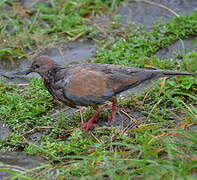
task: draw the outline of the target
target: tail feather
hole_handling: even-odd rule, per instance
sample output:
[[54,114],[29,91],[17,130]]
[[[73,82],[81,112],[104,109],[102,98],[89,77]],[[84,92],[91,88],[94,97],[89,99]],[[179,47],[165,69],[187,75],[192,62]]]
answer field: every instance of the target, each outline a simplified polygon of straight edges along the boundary
[[161,71],[164,76],[171,76],[184,75],[191,75],[196,76],[197,74],[197,73],[185,72],[172,71],[168,70],[167,71],[165,70],[163,71]]
[[136,80],[137,78],[139,83],[140,83],[144,81],[157,79],[163,77],[167,77],[165,76],[169,77],[183,75],[189,75],[196,76],[197,74],[197,73],[186,72],[182,72],[170,70],[146,70],[144,71],[143,69],[143,72],[139,71],[136,73],[132,73],[132,76],[136,78]]

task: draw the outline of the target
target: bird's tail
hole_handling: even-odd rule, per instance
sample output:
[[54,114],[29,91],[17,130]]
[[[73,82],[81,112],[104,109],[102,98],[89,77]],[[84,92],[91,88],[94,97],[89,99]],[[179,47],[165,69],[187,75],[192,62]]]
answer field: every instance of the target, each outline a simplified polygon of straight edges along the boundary
[[197,73],[186,72],[182,72],[170,70],[148,70],[143,73],[139,73],[141,74],[138,76],[139,81],[153,80],[156,79],[163,77],[170,77],[182,75],[188,75],[197,76]]
[[168,70],[162,70],[164,71],[160,71],[163,75],[164,76],[172,76],[185,75],[191,75],[196,76],[197,74],[197,73],[185,72],[174,71]]

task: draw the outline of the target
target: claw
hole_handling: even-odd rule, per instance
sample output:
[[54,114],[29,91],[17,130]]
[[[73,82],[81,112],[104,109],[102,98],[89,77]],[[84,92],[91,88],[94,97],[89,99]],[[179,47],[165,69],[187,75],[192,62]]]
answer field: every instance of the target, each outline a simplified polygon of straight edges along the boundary
[[81,128],[84,128],[86,131],[89,130],[90,126],[91,127],[99,126],[93,122],[97,121],[98,117],[99,119],[100,114],[100,110],[98,109],[97,108],[95,115],[94,113],[94,117],[93,115],[92,117],[88,122],[84,123],[79,123],[81,124]]
[[92,127],[98,126],[99,125],[89,122],[85,122],[87,123],[80,123],[82,129],[83,127],[85,130],[86,131],[90,130],[88,129]]

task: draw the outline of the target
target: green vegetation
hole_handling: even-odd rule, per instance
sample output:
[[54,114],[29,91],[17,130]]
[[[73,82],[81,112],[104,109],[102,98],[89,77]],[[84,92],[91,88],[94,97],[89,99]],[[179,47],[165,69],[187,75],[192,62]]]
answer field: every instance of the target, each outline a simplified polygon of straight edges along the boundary
[[86,36],[88,38],[92,39],[98,34],[98,30],[90,23],[88,18],[94,17],[95,13],[101,13],[105,11],[112,11],[117,5],[122,0],[114,0],[110,2],[103,0],[95,0],[97,1],[89,0],[68,0],[66,4],[64,0],[50,1],[41,1],[41,3],[35,4],[34,8],[26,8],[20,5],[20,0],[8,0],[0,4],[0,42],[4,52],[0,57],[13,56],[19,58],[19,57],[28,56],[27,51],[32,53],[44,48],[49,47],[55,44],[70,41],[77,40],[78,38]]
[[[168,68],[162,66],[165,62],[160,66],[161,61],[157,63],[151,61],[159,61],[154,59],[154,54],[160,49],[180,39],[190,37],[188,36],[193,36],[197,34],[197,11],[192,14],[187,16],[183,16],[177,19],[177,17],[166,23],[162,22],[155,24],[151,31],[147,31],[141,28],[134,29],[130,34],[126,34],[115,43],[109,45],[103,50],[99,51],[95,60],[95,62],[104,63],[120,64],[122,65],[143,67],[146,66],[154,66],[158,68]],[[174,66],[170,67],[174,69]]]
[[[64,106],[54,101],[44,87],[40,79],[32,78],[29,86],[18,86],[12,83],[7,83],[3,78],[0,82],[0,117],[4,124],[13,130],[10,136],[0,139],[0,149],[4,151],[23,151],[32,155],[38,155],[52,163],[20,173],[14,172],[15,178],[28,179],[42,179],[53,176],[57,179],[81,179],[101,179],[105,177],[111,179],[195,179],[196,167],[196,150],[197,146],[195,128],[197,121],[197,82],[196,77],[182,76],[168,80],[163,87],[163,80],[155,82],[154,87],[147,90],[139,96],[134,95],[127,99],[119,98],[119,106],[129,115],[132,108],[141,113],[142,119],[131,118],[134,128],[115,127],[97,128],[93,131],[85,132],[77,127],[82,118],[86,122],[93,112],[89,107],[82,115],[78,112],[68,113]],[[76,0],[70,0],[62,7],[62,0],[50,1],[50,5],[44,3],[29,9],[22,8],[17,1],[6,1],[0,6],[9,7],[9,11],[5,9],[1,11],[1,27],[0,32],[1,44],[0,57],[14,57],[29,56],[25,53],[26,47],[29,51],[34,52],[34,46],[40,50],[45,46],[82,37],[95,38],[99,33],[92,25],[88,25],[89,17],[93,17],[97,12],[104,12],[117,6],[120,1],[113,0],[109,5],[108,1],[100,0],[95,1],[87,0],[82,1]],[[112,33],[109,39],[97,41],[101,46],[93,60],[100,63],[109,63],[142,67],[150,67],[162,69],[175,69],[184,71],[197,72],[197,52],[190,51],[185,55],[178,55],[182,60],[168,59],[164,61],[154,56],[157,50],[171,44],[181,38],[186,38],[197,34],[197,11],[192,14],[172,19],[170,22],[155,24],[149,32],[142,29],[132,30],[129,34],[124,31],[115,43],[106,44],[116,37]],[[31,135],[40,131],[41,136],[32,142]],[[107,110],[103,110],[101,119],[105,120],[107,116]],[[22,13],[20,17],[18,13]]]

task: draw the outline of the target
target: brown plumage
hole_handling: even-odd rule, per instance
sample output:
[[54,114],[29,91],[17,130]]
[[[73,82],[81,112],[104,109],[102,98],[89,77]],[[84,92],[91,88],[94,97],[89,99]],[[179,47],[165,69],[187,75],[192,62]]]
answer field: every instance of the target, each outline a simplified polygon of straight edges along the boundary
[[38,56],[32,63],[30,69],[26,73],[36,72],[40,74],[44,81],[45,86],[55,99],[62,102],[71,107],[82,106],[92,106],[97,112],[87,123],[83,123],[82,126],[86,129],[92,126],[95,126],[94,122],[98,119],[100,112],[98,105],[103,103],[108,100],[112,101],[112,112],[108,119],[108,123],[113,123],[115,117],[116,109],[116,95],[126,90],[137,86],[145,81],[161,77],[169,76],[184,75],[197,75],[194,73],[185,72],[181,72],[166,70],[160,70],[144,69],[122,66],[106,64],[96,64],[92,63],[84,64],[78,64],[65,67],[60,66],[47,56]]

